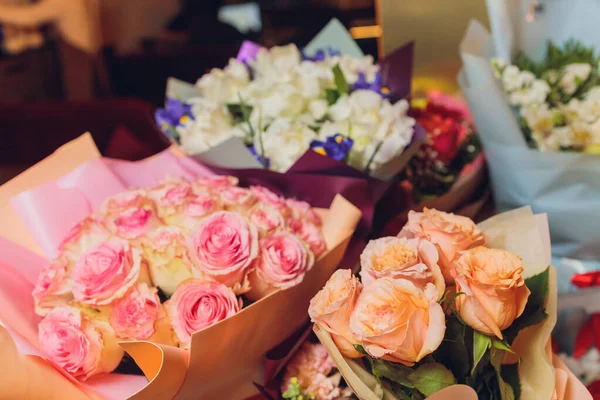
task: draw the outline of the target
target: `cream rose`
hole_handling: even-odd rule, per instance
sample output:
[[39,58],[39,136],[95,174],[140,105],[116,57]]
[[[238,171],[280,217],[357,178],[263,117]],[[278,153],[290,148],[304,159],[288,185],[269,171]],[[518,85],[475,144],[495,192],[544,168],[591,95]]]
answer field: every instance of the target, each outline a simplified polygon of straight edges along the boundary
[[88,305],[107,305],[124,295],[146,272],[146,266],[142,264],[140,250],[130,247],[129,243],[120,239],[112,239],[93,248],[86,252],[76,264],[72,274],[74,299]]
[[188,202],[190,198],[194,195],[193,189],[191,184],[183,180],[175,179],[161,182],[157,185],[147,190],[149,198],[153,200],[156,206],[158,217],[167,223],[169,223],[167,219],[178,212],[183,205]]
[[410,211],[408,215],[408,222],[398,236],[411,238],[416,237],[425,239],[435,244],[438,248],[440,257],[439,262],[442,272],[447,283],[452,283],[451,271],[452,263],[458,259],[463,252],[471,248],[486,244],[486,237],[477,227],[473,221],[465,217],[432,209],[425,208],[422,213]]
[[317,226],[321,226],[322,222],[320,217],[310,205],[310,204],[306,202],[293,199],[287,199],[286,204],[290,211],[292,219],[304,219],[313,224]]
[[112,310],[110,317],[110,324],[114,330],[118,338],[134,340],[148,340],[156,333],[155,323],[160,316],[161,310],[161,305],[156,288],[149,288],[147,284],[141,283],[122,298],[116,301]]
[[257,227],[260,232],[266,234],[274,230],[285,227],[285,220],[279,211],[265,204],[256,204],[250,211],[248,215],[249,220]]
[[232,187],[223,189],[218,192],[221,202],[226,210],[240,212],[244,212],[250,209],[256,202],[256,197],[251,190],[243,188],[237,187]]
[[153,208],[153,202],[150,200],[146,191],[141,189],[136,190],[131,190],[126,192],[120,193],[105,200],[101,206],[99,213],[102,218],[109,219],[114,219],[124,212],[130,209],[143,208]]
[[428,283],[432,283],[438,291],[438,296],[443,296],[445,289],[444,278],[438,265],[438,252],[436,247],[429,241],[422,239],[411,239],[392,237],[386,237],[375,240],[371,240],[361,254],[361,276],[363,284],[368,285],[377,279],[385,277],[396,279],[408,279],[423,291]]
[[241,299],[238,299],[232,290],[220,283],[191,280],[180,285],[173,296],[164,304],[177,337],[181,343],[181,347],[190,348],[192,334],[236,314],[242,307]]
[[199,225],[192,231],[187,240],[187,251],[194,267],[206,274],[213,279],[230,287],[238,294],[248,291],[247,275],[252,264],[258,255],[258,233],[256,227],[248,223],[239,213],[222,211],[215,213],[201,221]]
[[252,300],[256,300],[263,297],[279,289],[284,290],[297,285],[302,282],[306,273],[311,269],[314,263],[314,255],[298,237],[290,232],[282,231],[275,233],[260,240],[259,244],[260,252],[254,271],[252,271],[249,278],[252,289],[246,296]]
[[223,189],[231,187],[237,186],[239,182],[238,178],[231,176],[213,176],[215,177],[203,178],[197,179],[192,185],[195,191],[202,193],[209,191],[217,192]]
[[67,305],[73,297],[70,284],[68,278],[69,261],[65,257],[61,257],[52,261],[42,270],[38,276],[36,284],[32,293],[35,306],[35,312],[39,315],[44,316],[55,307]]
[[115,235],[125,239],[131,240],[138,239],[158,228],[163,225],[157,217],[154,210],[149,208],[131,208],[118,215],[113,219],[107,221],[108,229]]
[[68,259],[73,262],[77,261],[86,250],[108,239],[110,235],[102,223],[92,216],[88,216],[80,222],[71,228],[58,247],[59,252]]
[[350,331],[349,322],[357,300],[362,290],[362,286],[358,279],[352,275],[351,270],[337,270],[330,278],[324,287],[311,300],[308,312],[312,322],[320,326],[331,334],[336,345],[344,356],[352,358],[359,358],[363,355],[357,351],[353,345],[359,343]]
[[326,243],[322,232],[319,226],[315,225],[307,220],[299,219],[288,219],[288,226],[292,232],[296,234],[305,242],[309,245],[311,250],[318,259],[326,250]]
[[401,363],[408,366],[412,366],[437,349],[442,342],[445,332],[445,316],[441,305],[437,303],[437,291],[431,283],[424,292],[409,281],[404,279],[394,279],[385,277],[377,280],[365,287],[358,299],[354,310],[350,318],[350,331],[369,354],[373,357]]
[[455,264],[453,274],[456,284],[456,291],[466,293],[457,297],[455,301],[455,306],[461,317],[472,328],[487,335],[503,338],[502,331],[510,326],[524,311],[530,292],[523,279],[523,263],[520,257],[507,251],[482,247],[478,247],[465,252]]
[[167,296],[171,296],[175,291],[178,285],[188,279],[192,278],[192,267],[186,252],[184,235],[182,231],[175,228],[165,227],[157,230],[144,239],[142,243],[142,251],[148,266],[150,277],[154,285],[160,288]]
[[118,344],[113,331],[109,325],[100,321],[93,321],[82,315],[80,310],[70,307],[57,307],[47,314],[38,327],[39,345],[46,357],[52,362],[76,378],[84,380],[96,374],[112,372],[119,364],[123,356],[124,352]]
[[268,189],[264,187],[260,186],[251,186],[250,190],[254,195],[257,199],[259,203],[267,205],[273,208],[285,216],[287,215],[289,211],[287,207],[285,199],[284,199]]

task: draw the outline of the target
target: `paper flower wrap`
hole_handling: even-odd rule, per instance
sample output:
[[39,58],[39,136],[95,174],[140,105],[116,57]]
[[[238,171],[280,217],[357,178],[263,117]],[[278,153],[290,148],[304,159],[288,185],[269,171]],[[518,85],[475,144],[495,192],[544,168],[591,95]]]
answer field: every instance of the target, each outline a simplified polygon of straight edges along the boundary
[[[61,256],[52,264],[38,254],[56,258],[62,241],[74,224],[94,211],[117,211],[119,206],[144,208],[149,204],[132,196],[121,198],[107,206],[104,200],[131,187],[152,187],[169,176],[175,179],[161,189],[164,202],[155,202],[148,210],[156,211],[187,204],[188,196],[235,187],[237,180],[218,177],[170,149],[144,161],[126,162],[100,158],[91,138],[87,135],[60,148],[57,152],[0,188],[2,218],[13,225],[2,229],[0,243],[0,296],[4,305],[1,314],[0,344],[6,359],[13,362],[2,371],[6,379],[1,391],[11,397],[135,399],[168,398],[222,398],[226,396],[247,397],[257,392],[252,383],[261,372],[263,355],[304,323],[309,299],[326,280],[338,264],[360,217],[359,211],[339,196],[328,210],[315,209],[296,203],[296,215],[319,214],[326,249],[319,257],[309,258],[309,244],[303,244],[307,257],[287,258],[283,269],[292,274],[299,268],[306,273],[300,283],[285,290],[278,290],[242,309],[235,291],[237,283],[213,274],[224,256],[240,261],[240,268],[245,269],[244,254],[257,255],[252,244],[244,247],[246,220],[229,220],[237,211],[218,211],[212,214],[216,220],[203,227],[195,224],[190,230],[159,231],[147,237],[113,238],[96,245],[88,239],[98,237],[91,221],[81,226],[69,243],[83,238],[93,245],[75,263]],[[125,350],[146,375],[97,374],[113,370]],[[168,301],[162,304],[156,289],[148,284],[158,277],[159,282],[181,281]],[[270,263],[276,265],[276,255],[289,251],[287,241],[276,241]],[[196,251],[194,257],[172,264],[182,251],[180,246]],[[42,319],[35,314],[34,299],[45,322],[38,338],[37,325]],[[176,269],[186,271],[191,264],[191,277],[168,272]],[[180,235],[192,237],[195,231],[199,237],[191,242],[179,242]],[[212,249],[224,246],[236,251],[215,253]],[[279,197],[262,192],[257,197],[274,200]],[[190,192],[185,188],[185,181],[195,182]],[[203,268],[197,272],[194,262],[202,261]],[[172,216],[171,212],[160,212],[161,218]],[[46,360],[48,356],[55,361],[56,369]],[[201,239],[204,231],[209,233],[208,241]],[[72,374],[85,381],[76,381],[65,369]],[[218,235],[210,235],[211,229],[218,229]],[[258,245],[258,229],[253,234]],[[122,284],[130,288],[122,294]],[[166,240],[175,245],[163,247]],[[64,287],[65,276],[72,276]]]
[[[375,400],[385,394],[385,398],[394,399],[404,398],[406,391],[420,390],[418,395],[433,399],[478,398],[472,387],[480,388],[481,371],[492,366],[503,373],[510,363],[518,374],[517,387],[499,378],[502,399],[517,395],[522,399],[592,399],[590,393],[551,351],[550,335],[557,318],[557,296],[556,273],[553,267],[549,267],[551,258],[548,225],[545,215],[534,215],[530,208],[522,208],[490,218],[476,227],[472,222],[446,219],[458,229],[486,238],[485,248],[476,241],[465,247],[457,248],[457,258],[451,273],[457,288],[438,302],[439,291],[429,282],[423,291],[416,286],[426,279],[435,279],[409,243],[386,241],[367,248],[363,254],[363,272],[386,271],[385,275],[358,283],[348,271],[338,270],[311,302],[309,313],[315,324],[314,331],[327,349],[348,385],[361,400]],[[450,323],[453,316],[460,316],[460,323],[473,330],[472,358],[467,365],[452,363],[461,354],[443,346],[454,346],[444,338],[454,337],[455,325]],[[511,331],[513,325],[523,324],[533,310],[524,306],[529,301],[545,310],[544,318],[528,325],[526,329]],[[455,240],[445,241],[444,237],[433,231],[427,236],[437,247],[439,252],[448,244],[461,245]],[[357,354],[340,345],[340,337],[353,344]],[[399,236],[422,231],[408,225]],[[471,380],[466,381],[471,387],[456,383],[460,376],[468,376]],[[503,351],[507,349],[518,355],[515,359]],[[534,287],[533,281],[544,282],[546,286]],[[452,305],[444,312],[448,299]],[[489,358],[484,358],[487,350],[491,348]],[[463,348],[471,349],[465,340]],[[369,367],[380,376],[374,376]],[[365,356],[370,362],[363,362]]]
[[496,204],[501,212],[530,204],[535,212],[547,212],[553,241],[553,255],[584,259],[598,259],[600,255],[599,248],[595,245],[600,239],[596,226],[596,215],[582,211],[596,207],[600,196],[600,186],[597,178],[600,170],[600,158],[593,154],[566,152],[544,152],[529,148],[503,88],[494,75],[490,60],[498,56],[510,62],[520,52],[535,60],[542,59],[546,40],[551,40],[556,44],[561,44],[570,39],[578,40],[587,46],[599,46],[598,36],[595,32],[595,17],[600,11],[598,2],[583,0],[566,3],[557,1],[544,3],[542,12],[533,12],[528,19],[530,1],[518,1],[518,6],[504,0],[488,1],[488,10],[493,36],[474,20],[470,25],[461,44],[463,68],[459,76],[459,83],[473,115],[486,155]]

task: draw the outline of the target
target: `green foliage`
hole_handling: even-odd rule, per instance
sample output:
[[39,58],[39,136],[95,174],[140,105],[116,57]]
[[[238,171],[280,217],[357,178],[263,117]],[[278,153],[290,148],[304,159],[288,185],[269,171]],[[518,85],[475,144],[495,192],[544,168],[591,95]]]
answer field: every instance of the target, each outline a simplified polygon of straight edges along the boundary
[[453,316],[448,316],[446,320],[446,329],[444,338],[441,344],[433,354],[433,358],[437,361],[443,363],[453,374],[459,383],[467,383],[466,378],[470,373],[472,363],[471,358],[471,353],[473,333],[472,329],[461,322]]
[[283,399],[298,400],[313,400],[315,399],[314,395],[310,394],[302,394],[302,390],[296,377],[293,377],[286,391],[282,395]]
[[569,40],[562,46],[558,46],[548,41],[544,60],[540,62],[536,62],[522,54],[518,56],[514,63],[519,69],[529,71],[535,74],[538,78],[542,78],[545,72],[549,70],[559,70],[567,65],[575,63],[587,63],[593,66],[597,66],[599,60],[593,47],[587,47],[581,43],[575,40]]
[[492,339],[488,336],[481,333],[477,331],[473,331],[473,366],[471,370],[471,375],[475,374],[476,369],[478,365],[487,351],[492,347]]
[[340,95],[337,90],[329,88],[326,88],[325,91],[326,98],[329,106],[335,104],[340,97]]
[[349,87],[346,79],[343,73],[338,63],[338,65],[334,66],[332,70],[334,75],[334,81],[337,91],[340,96],[349,92]]
[[450,371],[443,365],[439,363],[426,363],[418,367],[409,377],[410,380],[418,391],[426,396],[430,396],[443,389],[456,383],[455,379],[451,371]]
[[513,388],[514,396],[515,400],[520,400],[521,396],[521,392],[520,381],[518,370],[518,364],[517,363],[513,364],[506,364],[502,365],[501,371],[501,375],[504,381],[508,384]]
[[238,103],[229,103],[225,106],[227,106],[228,111],[234,120],[234,121],[238,123],[242,123],[247,121],[252,111],[252,106],[246,104]]

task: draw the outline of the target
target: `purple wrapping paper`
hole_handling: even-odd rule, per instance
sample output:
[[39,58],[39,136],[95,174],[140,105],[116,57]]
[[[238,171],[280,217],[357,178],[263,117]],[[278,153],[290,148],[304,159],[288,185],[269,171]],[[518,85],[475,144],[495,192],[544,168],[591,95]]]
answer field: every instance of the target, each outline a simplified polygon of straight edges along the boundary
[[383,58],[379,63],[384,85],[389,88],[392,94],[391,100],[394,102],[405,98],[409,98],[411,93],[411,84],[413,68],[414,50],[414,42],[410,42],[405,45],[393,51]]

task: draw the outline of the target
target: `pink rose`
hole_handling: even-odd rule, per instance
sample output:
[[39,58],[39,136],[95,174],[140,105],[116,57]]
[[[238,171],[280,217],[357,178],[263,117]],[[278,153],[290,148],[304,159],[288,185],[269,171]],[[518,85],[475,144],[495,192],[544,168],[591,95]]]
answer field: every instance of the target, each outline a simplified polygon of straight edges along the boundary
[[426,239],[433,243],[438,247],[440,259],[439,264],[447,283],[452,283],[453,279],[451,275],[452,264],[458,259],[463,252],[471,248],[484,245],[486,241],[486,237],[477,227],[473,221],[465,217],[432,209],[426,209],[421,213],[410,211],[408,215],[408,221],[398,236],[410,238],[415,237]]
[[125,239],[133,240],[145,235],[161,226],[161,222],[156,217],[153,210],[145,208],[133,208],[125,211],[112,220],[108,221],[108,227],[114,234]]
[[32,294],[35,306],[35,310],[38,315],[45,316],[52,308],[62,305],[66,305],[73,298],[70,285],[67,278],[67,274],[69,262],[65,257],[54,260],[45,267],[40,273]]
[[177,337],[181,343],[181,347],[189,348],[192,334],[234,315],[241,310],[242,303],[231,289],[219,283],[190,280],[180,285],[173,296],[165,304],[166,309]]
[[140,208],[144,207],[151,208],[153,207],[152,201],[149,199],[146,191],[141,189],[136,190],[132,190],[115,195],[105,200],[100,208],[100,214],[103,218],[112,219],[126,211],[133,208]]
[[360,295],[350,318],[350,330],[370,356],[404,364],[408,366],[412,366],[437,349],[443,340],[445,332],[445,317],[443,309],[437,301],[438,297],[437,291],[431,283],[424,292],[409,281],[404,279],[394,279],[385,277],[377,280],[365,287]]
[[148,190],[148,196],[153,200],[156,205],[158,217],[164,220],[170,216],[177,213],[182,206],[194,195],[191,184],[183,180],[166,180],[153,187]]
[[286,204],[290,211],[292,219],[304,219],[308,221],[317,226],[322,226],[322,221],[320,217],[312,207],[307,202],[301,201],[294,199],[287,199]]
[[266,188],[261,186],[251,186],[250,189],[251,191],[256,197],[260,203],[265,204],[273,208],[278,211],[285,216],[289,213],[286,203],[285,199],[279,196],[273,192]]
[[249,269],[258,255],[258,233],[255,226],[248,223],[239,213],[221,211],[203,219],[191,233],[187,241],[188,254],[194,266],[214,279],[230,287],[238,294],[248,290],[246,279]]
[[237,186],[239,182],[238,178],[231,176],[214,176],[207,178],[201,178],[192,183],[195,190],[202,192],[208,190],[217,192],[223,189],[231,187]]
[[108,239],[110,235],[101,222],[97,220],[92,216],[88,216],[69,230],[69,231],[58,247],[60,253],[72,261],[78,260],[83,253],[88,249]]
[[262,204],[258,204],[250,210],[249,217],[250,222],[256,225],[259,231],[266,233],[285,226],[285,222],[283,216],[275,209],[269,206]]
[[76,264],[72,273],[73,287],[73,295],[76,300],[89,305],[107,305],[124,295],[138,280],[142,268],[140,250],[130,247],[129,242],[119,239],[112,239],[88,250]]
[[237,187],[231,187],[222,189],[218,192],[221,201],[226,210],[234,211],[243,212],[249,209],[255,204],[257,199],[253,193],[248,189]]
[[246,296],[252,300],[261,298],[278,289],[284,290],[297,285],[302,282],[306,273],[311,269],[314,263],[314,255],[297,236],[289,232],[281,231],[260,240],[260,256],[257,261],[255,270],[250,274],[250,281],[252,289]]
[[354,309],[357,300],[362,290],[362,286],[358,279],[352,275],[351,270],[337,270],[330,278],[324,287],[311,299],[308,311],[310,317],[313,322],[329,332],[340,351],[345,356],[351,358],[359,358],[363,355],[357,351],[353,345],[358,343],[350,331],[349,324],[350,316]]
[[159,317],[161,309],[161,305],[156,288],[149,288],[145,283],[141,283],[122,298],[116,301],[110,316],[110,324],[114,330],[117,337],[132,340],[149,340],[155,333],[155,322]]
[[118,366],[124,353],[117,342],[114,333],[108,324],[97,321],[92,321],[82,315],[80,310],[70,307],[57,307],[48,313],[38,326],[39,345],[46,357],[52,362],[73,376],[83,380],[97,374],[111,372]]
[[176,226],[187,231],[192,230],[199,222],[202,218],[221,209],[219,202],[210,194],[206,193],[202,194],[199,194],[189,198],[183,206],[179,207],[179,210],[174,214],[164,219],[166,224]]
[[326,250],[326,244],[321,229],[307,220],[295,219],[288,220],[288,225],[291,231],[298,235],[301,239],[309,245],[311,250],[318,259]]
[[186,253],[185,244],[185,238],[183,232],[178,229],[170,227],[164,227],[155,231],[142,241],[142,249],[144,257],[148,265],[151,280],[155,286],[159,287],[167,296],[171,296],[175,291],[179,284],[188,279],[192,278],[192,266]]
[[445,293],[445,282],[438,263],[438,251],[435,245],[425,239],[411,239],[392,237],[385,237],[375,240],[371,240],[361,254],[361,276],[363,284],[367,285],[378,279],[385,277],[396,279],[408,279],[423,291],[428,283],[432,283],[438,291],[440,298]]

